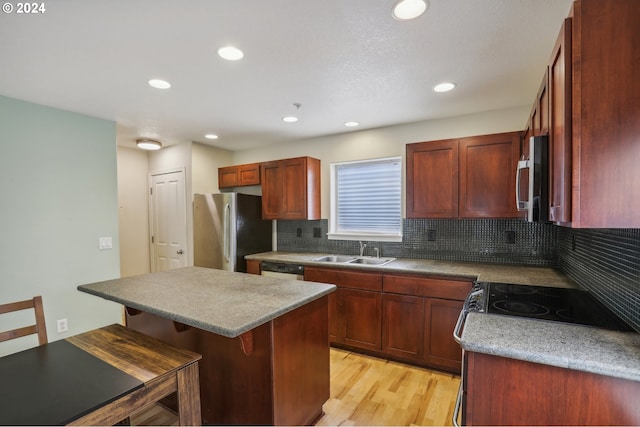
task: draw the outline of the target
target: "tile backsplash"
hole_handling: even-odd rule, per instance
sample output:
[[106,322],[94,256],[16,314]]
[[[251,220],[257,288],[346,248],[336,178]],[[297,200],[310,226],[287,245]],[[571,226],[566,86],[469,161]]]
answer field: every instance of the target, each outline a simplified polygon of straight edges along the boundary
[[[379,248],[381,256],[533,266],[558,267],[582,287],[589,291],[636,330],[640,332],[640,229],[573,229],[545,224],[531,224],[521,220],[479,219],[403,219],[403,241],[396,243],[368,241],[364,255],[375,255],[375,247]],[[347,254],[359,254],[358,241],[328,240],[328,219],[313,221],[277,221],[277,243],[278,251]]]
[[[527,223],[521,220],[478,219],[403,219],[403,241],[398,243],[367,241],[365,255],[374,255],[376,247],[380,249],[381,256],[454,261],[543,266],[556,266],[557,228],[550,225]],[[277,245],[279,251],[349,254],[359,254],[359,245],[357,241],[331,240],[327,239],[328,219],[313,221],[277,221]]]
[[560,268],[570,277],[584,288],[589,291],[636,330],[640,332],[640,229],[569,229],[559,227],[558,244],[558,258]]

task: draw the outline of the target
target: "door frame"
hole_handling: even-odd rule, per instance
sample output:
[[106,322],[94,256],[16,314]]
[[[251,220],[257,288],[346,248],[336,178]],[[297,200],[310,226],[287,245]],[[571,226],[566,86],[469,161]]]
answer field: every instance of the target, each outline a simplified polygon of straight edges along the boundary
[[155,273],[155,253],[154,242],[152,241],[153,235],[154,220],[155,214],[152,191],[153,177],[158,175],[162,175],[180,172],[183,174],[183,189],[185,197],[185,205],[183,207],[186,220],[185,223],[185,233],[186,239],[184,248],[188,266],[193,265],[191,246],[191,238],[189,230],[190,219],[189,214],[189,209],[186,207],[193,197],[187,197],[187,192],[186,167],[182,166],[164,170],[150,171],[148,174],[148,200],[149,232],[149,237],[150,271]]

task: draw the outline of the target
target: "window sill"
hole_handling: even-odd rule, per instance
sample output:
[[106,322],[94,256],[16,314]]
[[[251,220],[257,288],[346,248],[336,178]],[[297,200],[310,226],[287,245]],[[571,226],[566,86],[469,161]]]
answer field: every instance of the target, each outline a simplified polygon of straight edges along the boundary
[[363,233],[328,233],[327,236],[329,240],[340,240],[363,241],[369,241],[392,242],[402,242],[402,234],[383,234],[369,233],[371,234]]

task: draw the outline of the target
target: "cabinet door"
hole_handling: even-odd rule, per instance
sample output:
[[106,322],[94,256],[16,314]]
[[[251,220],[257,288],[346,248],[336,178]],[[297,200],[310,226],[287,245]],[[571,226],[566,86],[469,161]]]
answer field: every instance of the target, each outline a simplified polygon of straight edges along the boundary
[[518,216],[515,201],[515,173],[520,152],[520,132],[514,132],[465,138],[460,141],[460,218],[478,218],[487,217],[510,218]]
[[428,298],[425,301],[425,316],[424,351],[425,359],[428,364],[456,372],[460,372],[461,366],[462,350],[458,343],[454,340],[452,335],[458,318],[464,302],[460,301]]
[[260,163],[254,163],[252,164],[246,164],[238,166],[238,186],[259,185],[260,183]]
[[[365,297],[381,293],[382,286],[382,275],[374,273],[325,268],[306,267],[304,273],[304,280],[335,284],[338,288],[335,292],[329,295],[329,342],[345,343],[347,334],[352,338],[350,345],[363,346],[354,344],[354,342],[361,341],[365,343],[375,343],[375,338],[366,338],[378,336],[378,344],[372,344],[379,347],[381,321],[375,319],[381,319],[380,304],[377,309],[367,303],[375,299]],[[365,301],[365,307],[358,307],[358,296],[362,296],[362,300]],[[368,327],[377,324],[377,331],[365,331]],[[351,292],[352,290],[373,291],[363,293]],[[347,324],[351,327],[352,332],[346,333]],[[370,325],[368,326],[359,326],[360,322]],[[366,344],[363,348],[370,348]]]
[[350,289],[340,289],[340,296],[339,309],[342,313],[340,317],[344,322],[344,326],[340,328],[340,332],[344,334],[344,338],[338,337],[339,342],[343,342],[344,344],[369,350],[381,351],[381,292]]
[[262,163],[261,172],[262,194],[262,215],[263,219],[278,219],[280,214],[283,210],[283,200],[282,196],[283,186],[283,174],[278,161]]
[[283,181],[282,193],[283,201],[283,211],[280,216],[283,219],[306,219],[307,195],[306,162],[304,158],[296,158],[284,160],[279,162],[282,170],[281,176]]
[[336,291],[328,295],[328,326],[329,342],[332,343],[338,342],[339,330],[339,325],[343,323],[343,320],[340,319],[340,313],[338,307],[339,295],[340,289],[336,289]]
[[572,147],[571,116],[572,112],[571,105],[571,36],[572,20],[569,18],[565,20],[553,51],[549,67],[550,119],[550,165],[549,169],[550,177],[549,199],[550,205],[549,217],[552,222],[559,223],[567,223],[571,221],[571,178],[572,168],[571,153]]
[[238,168],[235,166],[226,167],[218,168],[218,188],[224,188],[233,187],[238,185]]
[[406,149],[407,156],[406,187],[406,212],[407,218],[458,218],[458,194],[459,189],[458,180],[458,140],[443,140],[437,141],[407,144]]
[[390,294],[384,293],[382,301],[383,318],[382,331],[382,352],[404,358],[420,360],[423,356],[424,314],[424,298],[413,296]]

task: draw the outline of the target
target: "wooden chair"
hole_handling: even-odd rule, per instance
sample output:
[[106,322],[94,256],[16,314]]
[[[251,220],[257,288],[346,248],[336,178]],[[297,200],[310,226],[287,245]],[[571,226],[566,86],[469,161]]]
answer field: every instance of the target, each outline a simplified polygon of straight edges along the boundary
[[0,314],[3,314],[28,309],[34,309],[36,324],[30,326],[22,327],[2,332],[0,332],[0,342],[2,342],[13,339],[33,334],[37,334],[38,336],[39,345],[46,344],[48,341],[42,300],[41,296],[37,296],[29,300],[3,304],[0,305]]

